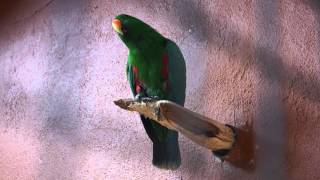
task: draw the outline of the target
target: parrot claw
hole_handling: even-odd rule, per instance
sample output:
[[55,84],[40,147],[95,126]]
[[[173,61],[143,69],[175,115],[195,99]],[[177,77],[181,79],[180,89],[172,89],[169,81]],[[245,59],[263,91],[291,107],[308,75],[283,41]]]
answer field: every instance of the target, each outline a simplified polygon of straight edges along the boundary
[[146,97],[140,94],[138,94],[134,97],[134,101],[141,102],[141,101],[148,102],[152,102],[160,100],[161,99],[157,96]]
[[149,97],[142,97],[141,100],[142,101],[146,103],[154,102],[155,100],[153,98]]
[[160,98],[159,96],[158,96],[151,96],[152,99],[156,101],[161,99]]

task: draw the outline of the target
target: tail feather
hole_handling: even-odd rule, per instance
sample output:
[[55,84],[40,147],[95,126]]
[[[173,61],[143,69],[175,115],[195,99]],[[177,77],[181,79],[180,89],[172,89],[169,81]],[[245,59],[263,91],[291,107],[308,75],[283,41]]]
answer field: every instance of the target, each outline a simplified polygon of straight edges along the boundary
[[166,141],[162,142],[157,141],[153,142],[153,158],[152,163],[157,167],[163,169],[169,169],[173,170],[177,169],[180,165],[181,163],[181,159],[178,141],[178,133],[170,130],[172,132],[169,132],[168,136],[166,139]]
[[[157,167],[163,169],[169,169],[173,170],[177,169],[180,165],[181,163],[181,159],[178,141],[178,133],[175,131],[170,130],[164,127],[157,123],[156,124],[152,124],[152,123],[156,123],[148,119],[143,116],[141,116],[142,122],[147,133],[150,139],[152,140],[153,144],[153,157],[152,164]],[[159,138],[159,134],[156,133],[158,132],[154,129],[155,127],[167,129],[167,133],[165,138]]]

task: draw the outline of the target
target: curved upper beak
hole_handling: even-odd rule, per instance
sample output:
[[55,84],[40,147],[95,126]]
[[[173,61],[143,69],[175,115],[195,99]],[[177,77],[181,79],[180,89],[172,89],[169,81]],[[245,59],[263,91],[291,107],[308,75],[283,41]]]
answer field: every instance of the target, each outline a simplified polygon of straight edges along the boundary
[[112,22],[112,26],[115,31],[120,34],[123,35],[123,33],[121,29],[122,29],[122,25],[120,20],[116,19],[115,18]]

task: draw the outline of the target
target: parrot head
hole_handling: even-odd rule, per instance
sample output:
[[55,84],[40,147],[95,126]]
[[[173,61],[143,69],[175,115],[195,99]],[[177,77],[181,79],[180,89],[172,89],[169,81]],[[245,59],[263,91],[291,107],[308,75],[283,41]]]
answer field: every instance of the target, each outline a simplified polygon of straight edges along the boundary
[[157,31],[147,24],[140,20],[134,17],[124,14],[122,14],[115,17],[112,22],[112,26],[114,30],[119,36],[122,41],[126,44],[129,49],[132,48],[139,46],[139,44],[145,44],[144,42],[148,41],[148,38],[150,41],[150,37],[162,37]]

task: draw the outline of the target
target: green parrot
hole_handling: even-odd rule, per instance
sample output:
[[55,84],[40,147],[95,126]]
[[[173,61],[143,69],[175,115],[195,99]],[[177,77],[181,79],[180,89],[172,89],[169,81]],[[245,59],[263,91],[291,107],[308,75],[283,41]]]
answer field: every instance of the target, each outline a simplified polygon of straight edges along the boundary
[[[142,21],[134,17],[124,14],[122,14],[115,17],[115,18],[112,22],[113,29],[116,31],[120,38],[129,49],[129,53],[127,62],[126,73],[133,94],[135,98],[148,97],[159,99],[169,100],[183,106],[185,101],[186,79],[186,67],[184,58],[178,46],[172,41],[166,38],[150,26]],[[170,130],[154,121],[148,119],[141,115],[142,123],[148,136],[153,143],[153,157],[152,164],[159,168],[175,170],[181,165],[181,160],[178,139],[178,134],[176,131]]]

